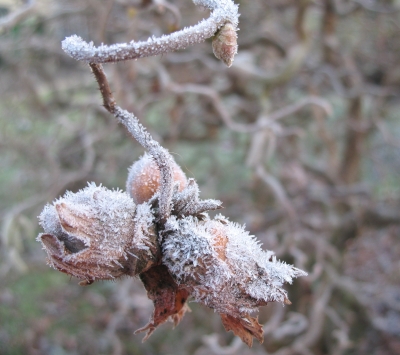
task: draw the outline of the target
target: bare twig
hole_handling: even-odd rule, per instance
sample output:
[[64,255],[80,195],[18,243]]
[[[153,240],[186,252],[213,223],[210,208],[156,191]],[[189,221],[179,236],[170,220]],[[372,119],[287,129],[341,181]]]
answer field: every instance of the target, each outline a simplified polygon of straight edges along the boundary
[[174,92],[179,93],[194,93],[209,97],[224,123],[232,130],[243,133],[248,133],[257,132],[263,129],[270,128],[272,122],[282,119],[295,113],[307,105],[315,105],[321,108],[329,115],[332,113],[331,105],[325,100],[321,98],[312,96],[305,98],[294,104],[287,106],[268,115],[262,117],[253,124],[243,124],[234,122],[231,116],[215,90],[207,86],[192,84],[181,85],[174,83],[169,83],[168,88]]
[[273,176],[266,171],[262,165],[259,165],[255,168],[258,175],[271,189],[277,199],[283,206],[289,215],[292,219],[296,219],[297,215],[295,210],[287,196],[286,192],[280,182]]

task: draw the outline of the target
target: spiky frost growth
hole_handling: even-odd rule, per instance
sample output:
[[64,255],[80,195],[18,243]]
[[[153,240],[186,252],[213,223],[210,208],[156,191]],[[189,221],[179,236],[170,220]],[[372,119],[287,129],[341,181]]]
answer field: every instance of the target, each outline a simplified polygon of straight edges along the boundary
[[[154,160],[151,155],[146,153],[136,161],[129,169],[129,171],[126,185],[126,189],[136,204],[140,204],[149,200],[160,188],[160,172]],[[174,183],[179,183],[178,190],[181,191],[187,186],[187,180],[186,176],[182,170],[172,158],[172,171]]]
[[[217,235],[221,239],[226,238],[225,255],[225,261],[236,276],[241,287],[245,288],[248,293],[252,298],[268,302],[272,302],[288,303],[287,292],[281,288],[284,283],[292,284],[293,278],[308,275],[303,271],[276,259],[274,252],[268,250],[264,251],[256,237],[251,235],[240,225],[229,221],[221,215],[217,215],[215,219],[209,223],[208,227],[212,234]],[[242,311],[248,312],[254,310],[242,308]]]
[[45,232],[39,235],[38,239],[43,245],[48,255],[48,263],[56,269],[85,280],[88,284],[98,279],[112,279],[125,275],[133,276],[149,268],[154,262],[158,255],[155,232],[153,226],[153,218],[149,206],[144,205],[136,207],[132,199],[125,193],[121,191],[112,191],[92,183],[85,188],[76,193],[68,192],[51,205],[47,204],[39,217],[39,221]]
[[[130,243],[135,246],[136,249],[139,249],[151,251],[152,255],[159,255],[159,247],[156,241],[155,218],[153,212],[150,205],[146,202],[136,206],[136,211],[134,219],[134,237]],[[152,257],[151,264],[156,258]]]
[[201,217],[200,214],[207,211],[216,210],[222,208],[222,201],[212,199],[202,200],[198,197],[200,192],[197,184],[194,179],[189,179],[186,188],[179,192],[175,192],[172,198],[173,211],[172,213],[176,216],[181,217],[190,216],[194,216]]
[[93,42],[87,43],[81,37],[74,35],[65,39],[62,43],[62,49],[74,59],[84,61],[88,63],[99,63],[116,62],[168,53],[182,49],[194,44],[203,42],[208,38],[212,37],[224,24],[230,23],[236,32],[238,21],[238,6],[234,4],[232,0],[194,0],[194,4],[208,8],[211,12],[210,17],[195,25],[173,33],[157,38],[153,36],[146,41],[115,44],[109,46],[103,44],[98,47],[94,46]]
[[219,258],[213,247],[212,238],[211,234],[207,232],[206,224],[191,216],[179,220],[173,216],[168,219],[166,226],[166,237],[162,247],[163,257],[163,262],[169,269],[174,278],[180,283],[190,287],[194,290],[198,289],[198,296],[211,290],[217,289],[231,276],[227,267]]

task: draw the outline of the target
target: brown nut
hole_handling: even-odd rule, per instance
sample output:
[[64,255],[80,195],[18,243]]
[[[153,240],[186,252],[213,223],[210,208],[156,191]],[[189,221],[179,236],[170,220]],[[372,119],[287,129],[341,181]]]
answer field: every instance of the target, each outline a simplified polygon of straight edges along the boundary
[[[126,185],[126,189],[136,204],[141,204],[149,200],[158,190],[160,186],[160,173],[156,164],[150,155],[146,153],[130,167]],[[181,168],[174,162],[173,167],[173,178],[175,182],[179,182],[179,191],[182,191],[187,185],[187,179]]]

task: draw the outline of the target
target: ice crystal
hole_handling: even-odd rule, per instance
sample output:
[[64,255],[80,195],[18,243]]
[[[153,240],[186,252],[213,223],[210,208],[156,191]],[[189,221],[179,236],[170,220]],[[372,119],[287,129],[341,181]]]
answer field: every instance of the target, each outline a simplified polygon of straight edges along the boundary
[[152,247],[153,241],[148,237],[154,235],[154,216],[151,207],[148,203],[143,203],[137,206],[136,213],[134,220],[134,224],[135,224],[132,242],[131,245],[139,249],[144,249],[148,250],[150,245]]

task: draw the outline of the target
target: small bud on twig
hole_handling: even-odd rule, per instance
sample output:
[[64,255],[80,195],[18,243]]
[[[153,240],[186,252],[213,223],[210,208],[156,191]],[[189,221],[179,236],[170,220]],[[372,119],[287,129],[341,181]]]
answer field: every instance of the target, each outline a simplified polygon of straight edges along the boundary
[[231,23],[227,23],[217,32],[212,41],[212,46],[214,55],[229,67],[233,64],[234,57],[237,53],[238,46],[237,45],[237,34],[234,27]]
[[214,36],[217,30],[224,24],[228,22],[236,28],[238,21],[238,6],[231,0],[194,0],[195,5],[206,7],[211,10],[210,17],[193,26],[185,28],[179,31],[159,37],[152,37],[145,41],[124,43],[109,45],[94,46],[93,42],[87,43],[81,37],[74,35],[66,38],[62,43],[62,49],[72,58],[90,63],[108,63],[153,56],[171,52],[186,48],[191,45],[203,42],[208,38]]

